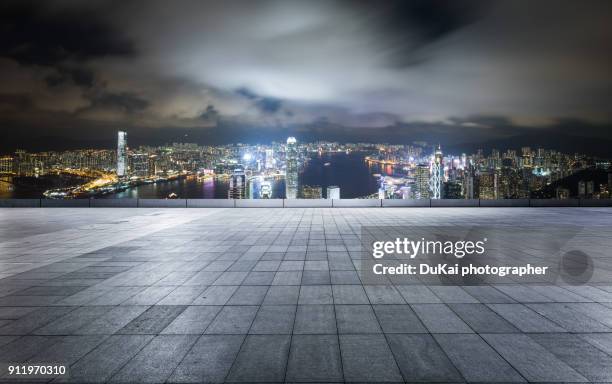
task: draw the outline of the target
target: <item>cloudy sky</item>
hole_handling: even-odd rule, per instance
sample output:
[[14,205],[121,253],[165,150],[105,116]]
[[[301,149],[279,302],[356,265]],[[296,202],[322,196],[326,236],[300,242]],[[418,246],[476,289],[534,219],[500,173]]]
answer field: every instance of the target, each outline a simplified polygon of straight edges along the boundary
[[10,141],[54,137],[76,139],[107,140],[116,129],[126,129],[140,140],[156,140],[183,135],[210,142],[267,140],[294,134],[305,139],[368,139],[386,141],[426,138],[443,142],[471,142],[518,135],[548,133],[611,139],[612,105],[612,5],[609,1],[325,1],[180,1],[19,1],[3,1],[0,7],[0,125]]

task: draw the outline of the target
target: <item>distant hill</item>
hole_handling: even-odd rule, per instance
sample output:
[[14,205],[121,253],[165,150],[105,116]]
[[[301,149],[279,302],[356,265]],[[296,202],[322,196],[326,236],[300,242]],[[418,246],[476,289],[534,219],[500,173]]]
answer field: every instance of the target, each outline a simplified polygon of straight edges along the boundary
[[473,153],[480,148],[489,151],[494,148],[499,150],[514,149],[519,150],[523,147],[554,149],[564,153],[580,153],[607,158],[612,158],[612,141],[600,138],[582,137],[549,133],[535,133],[533,134],[526,134],[481,142],[467,143],[449,146],[445,152],[454,153],[460,152]]

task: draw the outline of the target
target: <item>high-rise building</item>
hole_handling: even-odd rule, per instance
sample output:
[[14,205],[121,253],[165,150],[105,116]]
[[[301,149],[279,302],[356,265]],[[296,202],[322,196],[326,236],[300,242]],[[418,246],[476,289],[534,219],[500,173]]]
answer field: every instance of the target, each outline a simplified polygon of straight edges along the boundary
[[274,156],[274,152],[273,149],[266,149],[265,152],[265,168],[268,169],[273,169],[275,164]]
[[130,157],[130,161],[131,165],[130,170],[130,175],[143,178],[150,175],[149,166],[149,155],[144,153],[140,153],[136,154],[132,154]]
[[340,187],[338,186],[328,186],[327,188],[326,195],[327,199],[340,199]]
[[443,158],[441,149],[439,145],[435,151],[434,156],[430,165],[430,181],[431,199],[441,199],[441,187],[444,169],[443,166]]
[[117,169],[116,171],[119,178],[127,177],[127,133],[123,131],[118,131],[117,154]]
[[0,174],[10,174],[14,173],[14,164],[13,157],[9,156],[3,156],[5,157],[0,157]]
[[296,199],[298,190],[298,159],[297,142],[294,136],[287,139],[286,152],[286,180],[285,184],[286,188],[286,199]]
[[228,194],[228,199],[244,199],[246,196],[246,175],[242,167],[236,167],[231,176],[229,185]]
[[462,197],[462,184],[456,181],[448,181],[443,184],[444,186],[444,198],[447,199],[461,199]]
[[322,188],[319,186],[306,186],[306,185],[301,187],[301,192],[302,198],[307,199],[321,199],[322,197]]
[[415,185],[415,199],[429,199],[430,197],[429,178],[430,180],[430,169],[429,165],[425,164],[420,164],[416,166]]
[[478,191],[480,199],[497,199],[498,195],[497,174],[492,171],[483,171],[478,174]]

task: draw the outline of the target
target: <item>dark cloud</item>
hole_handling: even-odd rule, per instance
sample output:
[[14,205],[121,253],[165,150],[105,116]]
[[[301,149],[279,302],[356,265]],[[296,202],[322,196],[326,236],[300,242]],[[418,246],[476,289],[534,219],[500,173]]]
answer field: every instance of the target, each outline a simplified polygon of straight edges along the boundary
[[86,109],[96,109],[98,108],[115,110],[130,114],[143,111],[150,105],[150,102],[143,98],[135,94],[128,92],[115,93],[107,92],[99,92],[88,95],[92,105]]
[[0,125],[5,126],[30,126],[32,134],[74,125],[97,136],[100,125],[109,129],[130,126],[155,136],[161,129],[202,130],[201,138],[240,141],[250,137],[274,137],[294,133],[307,137],[366,138],[379,141],[427,136],[436,141],[458,142],[476,134],[480,139],[506,138],[555,126],[555,131],[609,138],[612,97],[612,3],[592,0],[582,2],[544,0],[535,2],[462,0],[458,1],[421,0],[380,2],[337,0],[309,2],[295,0],[219,1],[189,1],[138,0],[123,2],[57,0],[52,2],[4,1],[0,6]]

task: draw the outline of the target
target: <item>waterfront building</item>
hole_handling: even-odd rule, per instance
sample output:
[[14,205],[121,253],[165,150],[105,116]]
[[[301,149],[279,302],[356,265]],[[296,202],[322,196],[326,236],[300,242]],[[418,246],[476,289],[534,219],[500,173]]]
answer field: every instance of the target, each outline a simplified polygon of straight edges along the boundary
[[441,199],[441,187],[444,169],[443,166],[443,158],[441,149],[439,145],[438,145],[430,165],[430,176],[429,185],[431,192],[430,199]]
[[13,157],[9,156],[3,156],[5,157],[0,157],[0,174],[10,174],[14,173],[14,162]]
[[478,175],[478,195],[480,199],[498,199],[498,181],[497,174],[493,171],[481,171]]
[[273,169],[275,165],[274,152],[274,150],[272,149],[266,149],[265,152],[265,168],[268,169]]
[[150,175],[149,164],[149,155],[145,153],[137,153],[130,156],[131,167],[130,165],[130,175],[135,177],[144,178]]
[[429,199],[430,197],[429,178],[430,180],[430,167],[426,164],[420,164],[416,166],[415,185],[416,188],[415,193],[415,199]]
[[327,188],[326,195],[327,199],[340,199],[340,187],[338,186],[328,186]]
[[322,197],[322,188],[319,186],[309,186],[305,185],[301,187],[301,197],[304,199],[321,199]]
[[298,190],[298,157],[297,142],[294,136],[287,139],[286,152],[286,199],[296,199]]
[[228,199],[244,199],[246,196],[246,175],[242,167],[236,167],[231,176],[229,185],[228,194]]
[[118,131],[117,152],[117,164],[116,173],[119,178],[123,178],[127,176],[127,133],[123,131]]

